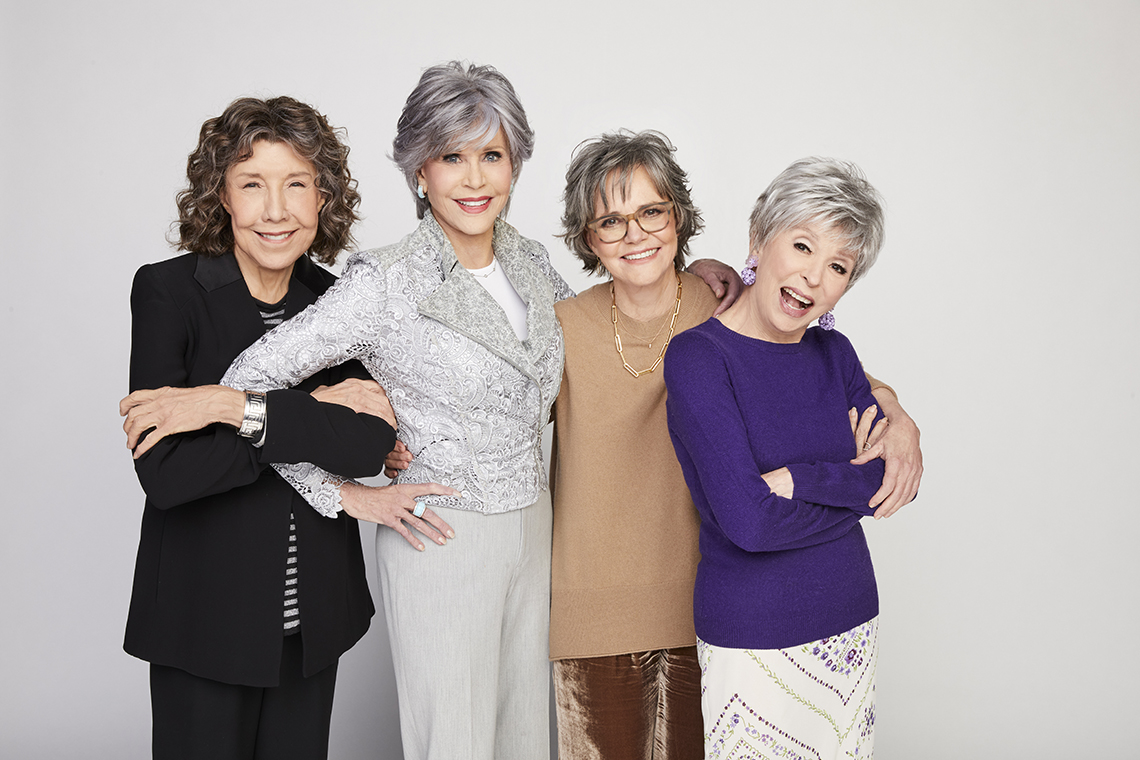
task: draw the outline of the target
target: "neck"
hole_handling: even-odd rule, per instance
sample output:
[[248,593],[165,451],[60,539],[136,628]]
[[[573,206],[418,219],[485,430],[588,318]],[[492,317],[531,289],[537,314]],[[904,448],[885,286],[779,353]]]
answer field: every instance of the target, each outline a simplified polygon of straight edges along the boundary
[[495,258],[492,245],[493,237],[493,231],[488,231],[486,235],[477,240],[465,240],[457,245],[455,241],[448,238],[451,243],[457,258],[462,266],[467,269],[480,269],[490,266]]
[[764,319],[756,301],[759,291],[753,286],[745,289],[744,293],[736,302],[717,317],[723,325],[736,332],[748,337],[772,343],[799,343],[806,331],[806,327],[794,334],[781,333],[774,330]]
[[638,286],[616,278],[613,282],[615,301],[619,310],[633,319],[639,321],[648,321],[672,311],[676,302],[677,284],[679,275],[671,271],[654,283]]
[[268,303],[275,303],[285,297],[288,291],[289,282],[293,268],[293,264],[283,270],[270,270],[261,268],[238,257],[238,263],[244,280],[250,293],[255,299]]

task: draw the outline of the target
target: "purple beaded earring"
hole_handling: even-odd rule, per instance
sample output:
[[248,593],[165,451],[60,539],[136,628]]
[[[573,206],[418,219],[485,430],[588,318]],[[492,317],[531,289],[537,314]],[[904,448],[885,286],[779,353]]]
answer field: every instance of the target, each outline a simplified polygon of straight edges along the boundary
[[829,311],[819,317],[818,322],[820,328],[826,331],[830,331],[834,329],[835,323],[835,318],[832,311]]
[[757,265],[757,259],[755,255],[750,255],[746,261],[745,266],[740,273],[744,285],[749,286],[753,285],[756,280],[756,275],[755,268]]

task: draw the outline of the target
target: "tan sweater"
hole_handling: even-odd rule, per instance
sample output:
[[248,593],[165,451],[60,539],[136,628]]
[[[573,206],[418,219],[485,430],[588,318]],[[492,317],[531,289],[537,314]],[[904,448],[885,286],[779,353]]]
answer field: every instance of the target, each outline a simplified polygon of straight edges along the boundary
[[[555,306],[565,336],[565,368],[555,407],[555,441],[551,475],[554,509],[550,659],[591,657],[694,645],[696,641],[692,618],[692,595],[698,559],[698,519],[668,434],[665,405],[666,392],[661,369],[634,379],[623,367],[614,345],[610,285],[607,281]],[[621,314],[619,327],[626,361],[637,370],[652,366],[669,329],[667,323],[649,348],[632,336],[652,337],[662,320],[639,323]],[[718,302],[701,279],[682,273],[683,294],[676,334],[710,318]]]

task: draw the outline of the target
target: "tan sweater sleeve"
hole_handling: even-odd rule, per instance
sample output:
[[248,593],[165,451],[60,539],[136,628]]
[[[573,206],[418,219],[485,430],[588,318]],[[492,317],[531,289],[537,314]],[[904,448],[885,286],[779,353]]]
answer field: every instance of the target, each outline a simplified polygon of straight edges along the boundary
[[887,390],[898,400],[898,394],[892,387],[874,377],[864,370],[866,377],[870,384],[872,392],[880,388]]

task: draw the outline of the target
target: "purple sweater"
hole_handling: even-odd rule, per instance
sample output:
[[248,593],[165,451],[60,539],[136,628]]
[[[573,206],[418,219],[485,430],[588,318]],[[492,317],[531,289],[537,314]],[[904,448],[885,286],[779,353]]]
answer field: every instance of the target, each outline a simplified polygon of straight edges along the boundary
[[[701,517],[699,563],[694,596],[695,631],[702,640],[721,647],[760,649],[788,648],[845,631],[878,615],[877,589],[866,540],[859,523],[884,476],[882,459],[858,467],[848,463],[856,454],[847,411],[854,405],[861,412],[875,401],[854,349],[841,333],[810,328],[799,344],[775,344],[743,336],[712,319],[673,338],[664,363],[669,430],[686,480]],[[760,475],[787,465],[794,479],[794,499],[773,495]]]

